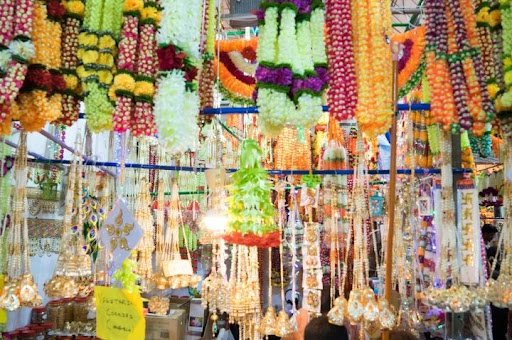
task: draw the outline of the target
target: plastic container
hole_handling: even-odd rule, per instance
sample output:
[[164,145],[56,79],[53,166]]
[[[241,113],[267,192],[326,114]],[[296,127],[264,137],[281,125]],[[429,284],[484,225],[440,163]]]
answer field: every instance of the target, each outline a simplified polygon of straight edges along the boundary
[[37,308],[33,308],[31,312],[31,323],[34,324],[42,324],[46,322],[47,318],[47,311],[46,307],[35,307]]

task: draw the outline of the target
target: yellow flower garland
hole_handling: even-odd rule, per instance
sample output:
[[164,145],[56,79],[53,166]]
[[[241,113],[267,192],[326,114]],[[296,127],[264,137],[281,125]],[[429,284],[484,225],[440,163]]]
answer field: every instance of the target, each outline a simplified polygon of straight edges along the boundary
[[358,102],[356,116],[359,126],[367,138],[374,138],[378,135],[387,132],[391,124],[393,112],[393,101],[391,89],[392,85],[392,56],[390,47],[385,39],[391,36],[391,5],[390,0],[352,0],[352,20],[358,96]]

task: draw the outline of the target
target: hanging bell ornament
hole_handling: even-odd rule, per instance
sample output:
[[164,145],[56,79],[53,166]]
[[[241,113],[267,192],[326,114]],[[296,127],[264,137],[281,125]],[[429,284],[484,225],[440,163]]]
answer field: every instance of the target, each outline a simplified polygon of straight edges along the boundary
[[275,329],[275,335],[282,338],[294,332],[294,329],[290,320],[290,319],[287,314],[284,310],[281,310],[278,314],[277,321]]
[[272,306],[269,306],[262,320],[261,319],[260,330],[261,334],[266,336],[271,335],[275,335],[276,331],[275,327],[277,322],[276,317],[276,312]]
[[394,311],[392,306],[384,299],[379,300],[379,321],[381,325],[381,329],[386,330],[388,330],[394,328],[396,324],[397,320],[397,318]]
[[348,303],[346,299],[343,297],[339,297],[335,299],[333,308],[329,311],[327,315],[329,323],[339,326],[343,326],[345,319],[345,315],[347,311],[347,307]]
[[364,313],[364,307],[361,300],[361,292],[356,290],[352,290],[350,293],[347,308],[347,313],[351,324],[356,324],[360,322],[362,317]]

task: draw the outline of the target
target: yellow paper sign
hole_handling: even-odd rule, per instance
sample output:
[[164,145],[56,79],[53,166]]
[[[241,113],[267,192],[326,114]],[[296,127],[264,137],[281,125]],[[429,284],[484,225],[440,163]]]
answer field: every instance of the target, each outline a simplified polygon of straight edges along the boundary
[[[0,309],[0,324],[6,324],[8,320],[7,317],[7,311],[4,309]],[[0,291],[3,290],[4,286],[4,275],[1,275],[0,273]]]
[[128,340],[137,340],[144,339],[145,335],[145,321],[141,296],[139,292],[130,293],[123,289],[97,286],[95,289],[96,311],[96,331],[99,338],[105,340],[117,340],[121,339]]

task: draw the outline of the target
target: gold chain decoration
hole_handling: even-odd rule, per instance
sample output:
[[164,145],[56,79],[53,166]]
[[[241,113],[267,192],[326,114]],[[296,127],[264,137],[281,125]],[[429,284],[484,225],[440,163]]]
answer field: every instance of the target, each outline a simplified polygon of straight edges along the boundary
[[8,242],[7,277],[4,288],[0,297],[0,307],[12,312],[21,306],[26,307],[40,306],[42,302],[41,296],[39,295],[37,286],[34,282],[30,269],[29,248],[28,228],[26,216],[27,212],[27,198],[26,194],[27,176],[27,136],[26,132],[21,132],[19,147],[16,156],[14,168],[15,186],[13,193],[12,220],[11,227],[8,237]]

